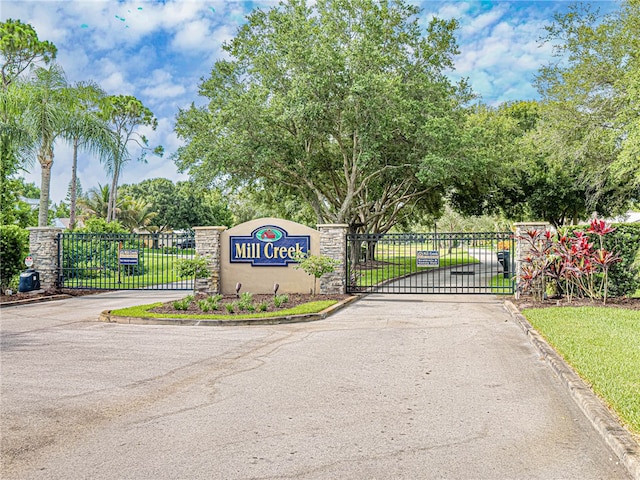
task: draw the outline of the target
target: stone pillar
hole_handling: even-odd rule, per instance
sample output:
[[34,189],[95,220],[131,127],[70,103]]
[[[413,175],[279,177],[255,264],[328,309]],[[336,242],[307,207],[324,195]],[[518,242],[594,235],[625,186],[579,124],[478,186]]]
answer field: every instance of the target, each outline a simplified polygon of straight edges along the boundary
[[320,279],[320,294],[344,294],[346,291],[346,236],[348,229],[348,225],[344,224],[322,224],[317,226],[320,233],[320,255],[329,257],[339,262],[334,272],[323,275]]
[[218,294],[221,290],[221,281],[220,277],[221,267],[221,251],[220,234],[228,228],[224,226],[214,226],[210,227],[194,227],[196,250],[196,254],[206,258],[210,275],[207,279],[196,279],[195,290],[199,292],[211,294]]
[[58,234],[62,233],[63,229],[59,228],[45,227],[29,227],[29,248],[34,260],[33,268],[39,272],[41,289],[46,290],[57,288],[58,274]]
[[516,298],[519,298],[520,293],[521,275],[523,261],[527,257],[530,250],[530,244],[521,238],[527,234],[527,232],[532,230],[541,231],[545,231],[551,229],[551,225],[546,222],[520,222],[514,224],[515,230],[515,241],[516,245],[515,260],[516,284]]

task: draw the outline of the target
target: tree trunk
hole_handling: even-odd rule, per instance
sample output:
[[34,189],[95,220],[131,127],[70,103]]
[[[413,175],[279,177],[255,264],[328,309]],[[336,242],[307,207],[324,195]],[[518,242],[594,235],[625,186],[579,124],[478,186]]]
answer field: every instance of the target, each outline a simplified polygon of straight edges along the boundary
[[50,198],[50,192],[51,170],[53,162],[53,153],[52,149],[46,149],[39,151],[38,158],[41,167],[41,187],[39,208],[38,225],[40,227],[44,227],[48,225],[48,210]]
[[117,187],[119,172],[119,166],[115,165],[112,179],[111,186],[109,193],[108,209],[107,216],[107,222],[116,221],[116,204],[117,200],[116,195]]
[[70,190],[70,212],[69,229],[74,231],[76,222],[76,207],[77,185],[77,160],[78,142],[78,138],[74,137],[73,151],[72,172]]

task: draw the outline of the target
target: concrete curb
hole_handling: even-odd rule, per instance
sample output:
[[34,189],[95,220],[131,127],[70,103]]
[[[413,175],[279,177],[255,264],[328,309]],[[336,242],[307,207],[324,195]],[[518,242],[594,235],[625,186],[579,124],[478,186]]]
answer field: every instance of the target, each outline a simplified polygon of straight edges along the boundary
[[28,304],[39,303],[58,300],[70,298],[73,296],[66,294],[58,294],[60,295],[55,295],[43,297],[25,298],[25,299],[6,302],[0,303],[0,308],[6,308],[14,306],[18,306]]
[[264,318],[248,319],[205,319],[183,318],[154,318],[121,316],[113,315],[110,310],[103,311],[99,316],[99,320],[103,322],[112,323],[147,325],[168,325],[201,326],[238,326],[261,325],[270,325],[296,323],[310,322],[324,319],[345,306],[362,297],[360,296],[352,296],[315,314],[306,314]]
[[633,479],[640,480],[640,446],[631,433],[621,426],[618,420],[580,377],[532,326],[511,301],[505,301],[504,305],[515,321],[523,330],[531,342],[551,367],[556,374],[567,387],[575,401],[608,445],[612,449],[629,472]]

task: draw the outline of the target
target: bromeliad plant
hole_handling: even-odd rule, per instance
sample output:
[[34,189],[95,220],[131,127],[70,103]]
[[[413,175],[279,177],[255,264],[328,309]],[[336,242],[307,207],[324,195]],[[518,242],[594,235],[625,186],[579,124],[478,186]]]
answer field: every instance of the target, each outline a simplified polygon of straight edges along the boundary
[[[523,262],[521,273],[522,287],[523,291],[530,291],[536,298],[541,299],[549,287],[558,294],[566,294],[570,303],[574,297],[586,297],[592,299],[602,299],[605,304],[608,297],[608,273],[611,266],[620,260],[619,255],[604,248],[603,236],[616,230],[602,220],[594,219],[586,232],[576,231],[571,235],[556,235],[549,231],[531,230],[520,238],[528,245],[528,253]],[[598,249],[592,239],[594,235],[598,240]]]

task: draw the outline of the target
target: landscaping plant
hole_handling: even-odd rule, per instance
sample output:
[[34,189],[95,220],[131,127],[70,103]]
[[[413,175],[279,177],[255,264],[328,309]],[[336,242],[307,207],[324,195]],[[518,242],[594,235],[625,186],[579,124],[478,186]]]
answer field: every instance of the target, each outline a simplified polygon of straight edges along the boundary
[[[302,269],[306,273],[315,277],[315,279],[319,279],[323,274],[334,272],[339,263],[335,260],[327,256],[319,256],[307,254],[303,254],[295,258],[298,263],[293,267],[296,269]],[[316,293],[316,283],[314,280],[313,291],[314,296]]]
[[548,230],[530,230],[520,238],[528,245],[528,253],[523,262],[521,277],[521,286],[524,292],[530,291],[535,297],[541,300],[547,291],[568,297],[569,302],[575,297],[595,299],[601,299],[605,304],[609,294],[609,271],[614,264],[620,261],[620,257],[616,252],[605,249],[604,237],[616,230],[602,220],[594,219],[585,232],[577,230],[572,233],[555,234]]

